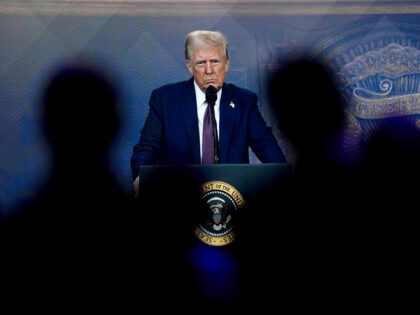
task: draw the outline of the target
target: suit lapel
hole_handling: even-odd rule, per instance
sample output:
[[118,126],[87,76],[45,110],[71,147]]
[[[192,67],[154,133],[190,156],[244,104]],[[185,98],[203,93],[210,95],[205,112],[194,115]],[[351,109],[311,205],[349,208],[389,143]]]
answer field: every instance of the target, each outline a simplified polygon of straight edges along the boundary
[[200,162],[200,145],[198,124],[197,109],[195,92],[194,87],[193,78],[189,79],[182,87],[183,98],[182,96],[181,101],[177,101],[184,120],[185,125],[193,155],[193,162],[199,164]]
[[233,92],[227,84],[223,84],[222,95],[220,105],[220,127],[219,125],[220,132],[219,141],[220,149],[220,157],[221,163],[227,163],[228,151],[234,125],[235,119],[235,115],[236,111],[230,106],[233,96]]

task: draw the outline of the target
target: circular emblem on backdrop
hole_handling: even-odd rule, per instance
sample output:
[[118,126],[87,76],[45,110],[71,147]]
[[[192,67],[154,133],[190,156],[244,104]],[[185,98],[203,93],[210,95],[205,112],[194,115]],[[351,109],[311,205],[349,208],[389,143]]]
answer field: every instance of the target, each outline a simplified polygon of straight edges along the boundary
[[235,239],[234,228],[234,220],[237,210],[241,208],[245,205],[244,199],[237,189],[227,183],[219,181],[205,182],[201,187],[201,219],[199,225],[195,228],[195,233],[198,238],[205,243],[214,246],[221,246],[229,244]]
[[363,154],[363,147],[378,127],[388,118],[401,117],[408,122],[414,123],[420,128],[420,95],[418,87],[420,83],[420,25],[416,23],[410,23],[404,19],[390,19],[385,15],[378,19],[368,19],[363,23],[356,23],[342,31],[326,36],[315,45],[311,52],[315,57],[320,58],[328,62],[336,72],[336,78],[346,105],[346,118],[343,135],[345,153],[349,156]]

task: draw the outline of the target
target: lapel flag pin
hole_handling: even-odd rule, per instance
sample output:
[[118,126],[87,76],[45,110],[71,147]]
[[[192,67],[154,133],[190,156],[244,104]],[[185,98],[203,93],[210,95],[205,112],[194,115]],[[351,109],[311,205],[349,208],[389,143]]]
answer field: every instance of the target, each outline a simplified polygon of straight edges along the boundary
[[235,106],[236,105],[232,102],[230,102],[230,106],[233,110]]

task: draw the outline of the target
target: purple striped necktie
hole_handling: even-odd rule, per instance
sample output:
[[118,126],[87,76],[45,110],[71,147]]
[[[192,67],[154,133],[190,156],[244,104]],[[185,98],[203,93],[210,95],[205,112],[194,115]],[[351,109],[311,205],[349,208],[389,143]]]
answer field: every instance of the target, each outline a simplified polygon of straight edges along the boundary
[[202,152],[202,164],[214,164],[214,138],[213,129],[212,116],[210,108],[211,105],[207,104],[207,106],[204,117],[203,126]]

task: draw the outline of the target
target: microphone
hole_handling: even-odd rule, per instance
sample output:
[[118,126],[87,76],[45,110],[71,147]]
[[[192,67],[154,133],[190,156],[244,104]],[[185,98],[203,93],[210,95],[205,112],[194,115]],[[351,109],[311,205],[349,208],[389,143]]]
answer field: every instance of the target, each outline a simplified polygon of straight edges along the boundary
[[214,163],[216,164],[220,164],[219,143],[217,129],[217,125],[215,117],[214,109],[215,103],[217,99],[217,90],[214,86],[210,85],[206,90],[205,93],[206,97],[206,101],[210,106],[210,108],[212,116],[213,132],[214,142]]
[[217,99],[217,89],[212,85],[211,85],[206,89],[205,93],[206,97],[206,102],[211,105],[214,106]]

